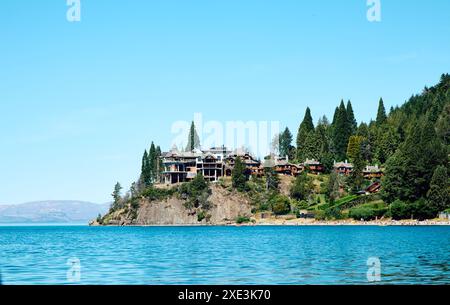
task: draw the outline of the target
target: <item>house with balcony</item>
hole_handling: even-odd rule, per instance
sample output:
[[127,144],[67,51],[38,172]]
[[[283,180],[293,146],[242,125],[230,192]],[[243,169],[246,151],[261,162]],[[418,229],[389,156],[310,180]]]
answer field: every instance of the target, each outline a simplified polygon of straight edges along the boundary
[[277,157],[273,158],[275,159],[273,167],[275,172],[280,175],[297,176],[302,172],[303,172],[304,168],[303,164],[296,164],[289,162],[289,160],[288,156],[284,157]]
[[304,169],[309,171],[309,172],[313,174],[318,175],[324,172],[325,170],[325,169],[324,165],[320,162],[314,159],[307,159],[303,164]]
[[334,162],[333,168],[338,174],[346,176],[350,175],[350,174],[353,170],[353,164],[348,162],[346,159],[345,162]]
[[239,157],[245,166],[246,168],[246,173],[248,176],[252,175],[256,175],[260,176],[264,173],[264,169],[261,165],[261,162],[255,158],[249,153],[241,150],[237,150],[231,154],[226,157],[224,161],[225,165],[225,176],[229,177],[232,175],[232,171],[235,165],[236,159]]
[[175,145],[171,151],[162,154],[162,162],[163,166],[162,177],[162,181],[166,184],[174,184],[189,181],[196,177],[197,171],[197,162],[201,160],[202,152],[198,151],[186,152],[180,152]]
[[363,174],[366,179],[379,179],[384,175],[382,169],[377,166],[379,165],[370,166],[369,164],[368,167],[367,165],[363,171]]

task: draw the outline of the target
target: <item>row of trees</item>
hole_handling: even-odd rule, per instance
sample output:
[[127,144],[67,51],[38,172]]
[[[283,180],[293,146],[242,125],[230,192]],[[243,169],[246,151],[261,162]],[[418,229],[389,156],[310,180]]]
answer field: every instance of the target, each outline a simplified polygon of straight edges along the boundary
[[321,117],[318,121],[317,126],[314,126],[310,108],[307,108],[302,122],[299,127],[296,140],[296,146],[293,146],[293,137],[291,131],[286,127],[284,131],[278,136],[278,148],[281,156],[287,156],[300,162],[309,159],[321,160],[324,164],[329,165],[330,160],[335,160],[342,161],[349,158],[347,151],[350,137],[357,135],[364,137],[364,156],[367,161],[379,161],[383,164],[386,160],[385,152],[389,153],[393,153],[393,149],[386,146],[390,145],[394,146],[399,143],[399,139],[393,139],[393,131],[385,126],[387,118],[383,100],[384,99],[380,99],[378,109],[377,120],[371,121],[369,125],[363,122],[358,127],[351,102],[352,101],[348,101],[346,106],[342,100],[340,106],[336,107],[332,122],[331,124],[326,116]]
[[[278,136],[278,147],[281,156],[287,156],[300,162],[309,159],[313,159],[320,160],[330,171],[333,160],[343,161],[352,157],[348,152],[350,140],[352,136],[360,136],[362,151],[362,157],[367,161],[372,161],[376,160],[383,164],[387,158],[386,154],[392,154],[394,149],[385,146],[397,144],[398,140],[392,138],[392,131],[384,129],[387,118],[383,100],[380,98],[376,122],[372,121],[369,125],[362,123],[358,126],[355,117],[351,101],[348,101],[346,106],[342,100],[340,105],[336,108],[331,125],[326,116],[321,117],[318,121],[317,126],[314,126],[310,108],[307,108],[302,122],[299,127],[296,140],[296,146],[292,146],[293,138],[292,134],[288,127]],[[389,136],[383,136],[387,131]]]
[[161,156],[162,154],[160,146],[156,146],[152,141],[149,151],[145,150],[142,158],[141,169],[141,173],[139,181],[139,185],[141,185],[145,188],[150,186],[154,183],[160,180],[162,171],[163,169]]

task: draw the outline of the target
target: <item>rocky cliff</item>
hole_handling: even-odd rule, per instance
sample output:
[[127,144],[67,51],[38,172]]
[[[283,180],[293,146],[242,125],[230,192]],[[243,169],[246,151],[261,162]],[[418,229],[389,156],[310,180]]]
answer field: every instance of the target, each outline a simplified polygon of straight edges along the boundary
[[[211,208],[204,210],[193,208],[190,209],[185,206],[186,201],[176,195],[163,200],[153,201],[146,199],[140,199],[136,214],[127,209],[123,209],[106,215],[102,224],[109,225],[209,225],[234,224],[239,216],[251,216],[251,205],[249,200],[246,196],[218,185],[212,185],[210,195],[208,200],[211,204]],[[99,225],[95,220],[92,225]],[[199,217],[200,213],[204,216]]]

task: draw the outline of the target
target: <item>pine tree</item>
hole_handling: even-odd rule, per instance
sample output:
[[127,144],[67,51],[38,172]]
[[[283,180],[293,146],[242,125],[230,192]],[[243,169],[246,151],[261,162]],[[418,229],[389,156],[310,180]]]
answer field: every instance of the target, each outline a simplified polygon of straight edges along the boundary
[[307,175],[304,171],[302,174],[298,175],[294,181],[293,182],[290,189],[290,196],[297,201],[308,200],[308,198],[314,188],[312,181]]
[[430,184],[430,188],[427,194],[427,204],[434,214],[435,216],[440,212],[450,208],[450,203],[449,178],[446,166],[437,166],[435,170],[432,178]]
[[405,201],[413,202],[426,196],[434,172],[437,166],[446,164],[447,160],[447,153],[445,148],[439,140],[431,123],[422,118],[412,128],[405,141],[393,155],[387,160],[384,181],[383,193],[384,199],[388,202],[392,202],[397,199]]
[[351,136],[349,139],[347,151],[347,157],[349,158],[351,162],[354,162],[355,158],[362,157],[362,144],[364,140],[365,139],[361,136]]
[[339,114],[339,107],[336,107],[334,113],[332,123],[332,125],[335,125]]
[[155,145],[152,141],[148,156],[149,170],[149,174],[151,182],[152,183],[154,183],[156,181],[157,177],[157,160],[158,158]]
[[348,148],[348,152],[347,154],[351,161],[353,165],[353,169],[350,175],[349,180],[351,189],[355,193],[361,190],[364,180],[363,174],[363,170],[365,165],[365,161],[362,152],[362,148],[363,138],[359,136],[351,136],[349,140]]
[[132,198],[134,198],[138,196],[138,190],[136,182],[133,182],[130,187],[130,188],[129,192]]
[[384,103],[382,98],[380,98],[379,103],[378,110],[377,114],[376,123],[378,126],[382,125],[386,120],[387,118]]
[[303,150],[302,155],[304,159],[311,159],[318,160],[320,157],[321,153],[322,143],[319,143],[321,139],[318,137],[321,135],[315,132],[311,132],[309,133],[308,133],[306,138],[304,142],[302,150]]
[[156,179],[157,181],[161,181],[161,176],[163,171],[163,167],[162,152],[160,146],[157,146],[156,151],[157,160],[156,161],[157,165],[156,166],[156,172],[157,176]]
[[276,173],[272,167],[265,167],[264,171],[266,180],[266,191],[275,191],[277,192],[279,187],[280,181],[280,180],[277,173]]
[[363,122],[359,125],[359,126],[357,130],[356,135],[361,136],[365,138],[369,138],[369,128],[367,124]]
[[326,115],[323,115],[318,121],[318,126],[323,125],[321,126],[329,127],[330,124],[328,119]]
[[326,194],[328,198],[331,203],[334,203],[336,199],[338,199],[340,194],[339,191],[340,190],[339,179],[338,175],[336,171],[332,171],[329,177],[327,185]]
[[145,151],[142,158],[141,173],[141,177],[140,179],[144,187],[147,187],[151,185],[151,173],[150,169],[149,156],[147,152],[147,150],[145,150]]
[[325,116],[319,120],[317,126],[315,130],[315,138],[318,154],[318,160],[325,166],[326,172],[330,171],[333,164],[333,156],[331,155],[330,148],[329,130],[330,128],[328,120]]
[[120,208],[121,206],[121,193],[122,187],[118,181],[115,185],[114,190],[112,194],[113,199],[112,210],[114,211]]
[[232,171],[232,187],[236,189],[240,192],[242,192],[246,191],[247,187],[247,183],[246,168],[240,157],[236,157],[235,163],[234,167]]
[[347,111],[342,100],[338,110],[333,128],[333,145],[335,152],[335,158],[339,160],[344,160],[346,157],[346,153],[348,142],[351,132],[351,128],[347,118]]
[[297,158],[302,161],[305,157],[304,150],[304,145],[305,141],[308,136],[308,134],[314,131],[314,127],[313,120],[311,114],[310,108],[308,107],[307,107],[304,118],[302,122],[299,127],[296,144],[297,144]]
[[436,128],[438,135],[442,140],[444,144],[449,145],[450,145],[450,103],[447,103],[443,109],[436,123]]
[[200,140],[198,135],[196,129],[194,122],[192,122],[188,138],[188,143],[186,147],[186,151],[190,152],[196,149],[199,149],[201,145],[200,144]]
[[286,127],[284,131],[280,136],[279,140],[279,144],[280,156],[284,156],[282,157],[289,155],[292,148],[292,145],[293,137],[288,127]]
[[376,146],[375,156],[378,161],[383,165],[391,155],[392,156],[398,147],[400,139],[399,140],[399,135],[390,125],[384,125],[378,128],[378,133],[375,146]]
[[357,122],[355,118],[354,113],[350,99],[347,104],[346,111],[347,109],[347,119],[350,127],[351,133],[349,134],[353,135],[356,133],[357,129]]

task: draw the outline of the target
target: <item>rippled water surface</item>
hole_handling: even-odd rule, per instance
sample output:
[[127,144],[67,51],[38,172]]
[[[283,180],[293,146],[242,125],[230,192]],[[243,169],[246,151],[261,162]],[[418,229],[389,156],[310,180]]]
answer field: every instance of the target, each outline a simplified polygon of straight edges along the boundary
[[[76,226],[0,226],[0,268],[3,284],[68,284],[80,274],[80,284],[362,284],[367,283],[368,257],[378,257],[381,262],[381,284],[450,284],[450,227],[244,227],[98,227]],[[80,259],[80,273],[69,273],[68,259]]]

